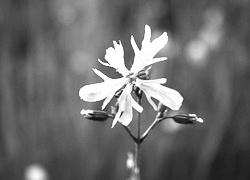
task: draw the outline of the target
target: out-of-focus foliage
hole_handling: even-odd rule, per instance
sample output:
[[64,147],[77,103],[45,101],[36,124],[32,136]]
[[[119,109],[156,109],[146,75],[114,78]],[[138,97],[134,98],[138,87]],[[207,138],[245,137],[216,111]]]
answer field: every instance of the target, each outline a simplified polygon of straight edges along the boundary
[[[156,128],[142,146],[142,179],[147,180],[176,180],[180,179],[191,180],[225,179],[230,180],[244,180],[250,178],[249,168],[250,164],[250,94],[250,68],[250,0],[213,1],[207,0],[192,1],[176,0],[135,1],[109,0],[8,0],[0,2],[0,180],[24,179],[29,171],[29,167],[39,167],[37,172],[43,172],[51,180],[76,180],[125,179],[130,176],[126,166],[127,151],[133,151],[133,144],[124,130],[119,125],[110,130],[111,122],[98,123],[86,121],[80,114],[81,108],[100,108],[100,103],[87,103],[80,100],[77,92],[85,84],[101,81],[92,71],[93,67],[100,69],[112,77],[116,77],[114,72],[98,64],[97,59],[104,59],[105,49],[111,46],[113,40],[121,40],[125,49],[126,65],[131,66],[133,55],[129,35],[134,34],[137,43],[141,42],[145,23],[152,27],[155,37],[167,30],[169,37],[169,43],[161,53],[170,59],[153,67],[152,77],[167,77],[168,81],[166,85],[178,90],[184,96],[184,103],[180,112],[197,114],[204,119],[204,125],[184,126],[171,122],[164,122]],[[154,115],[152,108],[144,103],[143,128],[149,125]]]

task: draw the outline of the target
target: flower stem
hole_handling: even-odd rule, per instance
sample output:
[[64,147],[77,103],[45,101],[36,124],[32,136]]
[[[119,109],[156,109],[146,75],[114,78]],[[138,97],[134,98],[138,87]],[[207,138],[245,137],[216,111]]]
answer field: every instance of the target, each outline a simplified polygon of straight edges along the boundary
[[122,125],[128,133],[130,136],[134,141],[135,143],[137,140],[137,138],[128,126]]
[[[135,163],[133,171],[134,177],[135,180],[141,180],[140,169],[141,165],[140,161],[141,151],[141,138],[140,140],[141,136],[141,115],[138,111],[138,115],[137,118],[138,116],[137,132],[137,140],[135,142]],[[140,106],[141,104],[141,96],[138,96],[138,97],[137,101]]]
[[140,140],[141,142],[141,144],[144,140],[149,134],[156,125],[162,121],[166,119],[169,119],[173,117],[168,116],[170,117],[167,117],[159,118],[159,114],[160,116],[159,112],[156,116],[155,120],[153,122],[148,128],[142,135]]

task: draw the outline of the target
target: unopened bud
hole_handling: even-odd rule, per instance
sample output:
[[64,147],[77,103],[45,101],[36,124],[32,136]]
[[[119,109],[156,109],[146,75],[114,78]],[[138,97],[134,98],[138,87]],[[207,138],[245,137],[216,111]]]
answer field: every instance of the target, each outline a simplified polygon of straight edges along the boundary
[[96,110],[87,110],[83,109],[81,112],[82,115],[87,119],[95,121],[104,121],[113,116],[104,111]]
[[133,89],[136,95],[140,98],[142,98],[142,94],[143,94],[142,90],[138,87],[137,86],[133,86]]
[[149,67],[145,70],[141,70],[137,75],[137,78],[144,80],[149,80],[150,78],[150,72],[151,66]]
[[182,124],[194,124],[198,122],[199,123],[203,123],[203,119],[202,118],[198,118],[196,114],[179,114],[181,115],[176,115],[171,118],[177,123]]

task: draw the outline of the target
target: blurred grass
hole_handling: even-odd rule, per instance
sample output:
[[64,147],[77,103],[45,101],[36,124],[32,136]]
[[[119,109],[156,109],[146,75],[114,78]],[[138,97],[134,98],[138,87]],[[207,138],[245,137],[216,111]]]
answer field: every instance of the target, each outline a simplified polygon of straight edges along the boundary
[[[156,128],[143,145],[142,172],[143,180],[184,179],[200,180],[215,179],[235,179],[244,180],[250,177],[248,169],[250,163],[249,152],[250,148],[249,99],[249,83],[250,13],[248,0],[232,1],[210,1],[206,0],[194,1],[117,1],[79,0],[63,1],[10,0],[0,2],[0,179],[22,179],[26,167],[34,163],[40,164],[47,169],[50,179],[60,180],[125,179],[130,176],[125,164],[128,151],[133,151],[133,144],[124,130],[119,125],[110,130],[111,122],[103,123],[88,122],[80,116],[80,108],[100,108],[101,103],[87,103],[80,100],[77,92],[83,85],[100,81],[90,69],[95,67],[112,77],[116,76],[114,72],[99,65],[97,59],[104,59],[105,49],[111,46],[112,40],[122,40],[128,67],[132,62],[133,55],[129,40],[132,33],[139,45],[142,39],[145,23],[152,27],[154,38],[164,31],[168,32],[170,40],[167,46],[161,53],[169,58],[167,62],[157,64],[153,69],[152,77],[167,77],[168,81],[166,85],[178,90],[185,98],[181,112],[196,113],[205,120],[204,125],[192,126],[180,126],[166,122]],[[152,108],[146,105],[143,117],[144,121],[143,129],[149,124],[154,115]]]

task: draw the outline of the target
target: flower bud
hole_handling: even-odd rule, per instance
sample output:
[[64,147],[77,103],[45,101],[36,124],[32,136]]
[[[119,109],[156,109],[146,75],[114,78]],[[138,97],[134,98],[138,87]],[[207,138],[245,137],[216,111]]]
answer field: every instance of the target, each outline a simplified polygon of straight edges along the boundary
[[133,90],[138,97],[141,98],[142,98],[142,94],[143,94],[142,90],[138,87],[137,86],[133,86]]
[[83,109],[81,112],[82,115],[87,119],[95,121],[104,121],[113,116],[104,111],[96,110],[87,110]]
[[145,70],[141,70],[137,75],[137,78],[144,80],[149,80],[150,78],[150,72],[151,66],[149,67]]
[[202,123],[203,123],[203,119],[199,118],[198,118],[196,114],[178,114],[180,115],[176,115],[171,118],[177,123],[182,124],[196,124],[197,122]]

